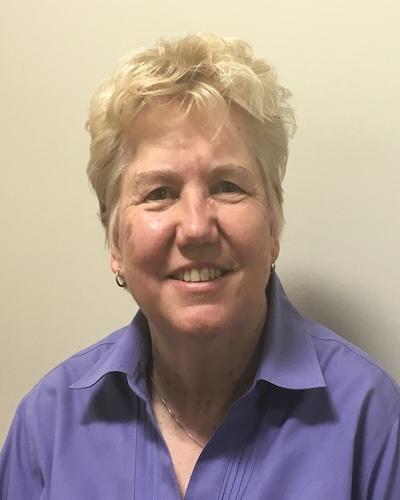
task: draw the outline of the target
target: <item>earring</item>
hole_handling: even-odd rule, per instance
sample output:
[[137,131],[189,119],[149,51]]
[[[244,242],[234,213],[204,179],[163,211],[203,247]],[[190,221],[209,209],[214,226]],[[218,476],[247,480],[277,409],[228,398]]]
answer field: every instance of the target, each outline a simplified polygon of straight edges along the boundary
[[275,261],[274,260],[271,264],[271,269],[270,271],[271,273],[275,271],[275,267],[276,267]]
[[123,278],[119,276],[120,268],[115,274],[115,280],[117,284],[119,287],[124,288],[126,287],[126,283]]

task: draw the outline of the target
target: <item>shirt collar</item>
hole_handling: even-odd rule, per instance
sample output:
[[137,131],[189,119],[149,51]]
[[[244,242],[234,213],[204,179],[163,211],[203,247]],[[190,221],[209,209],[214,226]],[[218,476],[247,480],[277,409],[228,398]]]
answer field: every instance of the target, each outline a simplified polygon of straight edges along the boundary
[[[326,386],[312,341],[309,333],[312,323],[300,314],[289,301],[275,272],[270,277],[267,290],[268,300],[268,317],[265,327],[265,338],[261,360],[254,382],[264,380],[277,386],[292,389],[306,389]],[[110,349],[80,378],[69,387],[73,389],[83,389],[92,386],[108,373],[113,372],[119,372],[127,374],[129,383],[134,391],[140,396],[146,399],[147,392],[145,375],[150,354],[150,336],[147,321],[140,309],[131,324],[114,333],[116,339]]]
[[326,387],[326,385],[310,333],[315,329],[315,323],[303,317],[291,303],[285,293],[277,275],[273,272],[270,278],[267,290],[268,302],[268,315],[265,327],[265,338],[260,365],[255,380],[264,380],[280,387],[291,389],[307,389],[321,387]]
[[113,372],[125,373],[128,377],[128,381],[135,392],[145,399],[147,398],[146,379],[147,362],[150,356],[150,335],[147,321],[143,313],[139,310],[131,323],[113,334],[114,339],[112,347],[82,376],[74,383],[70,385],[70,389],[84,389],[93,386],[103,377],[107,374]]

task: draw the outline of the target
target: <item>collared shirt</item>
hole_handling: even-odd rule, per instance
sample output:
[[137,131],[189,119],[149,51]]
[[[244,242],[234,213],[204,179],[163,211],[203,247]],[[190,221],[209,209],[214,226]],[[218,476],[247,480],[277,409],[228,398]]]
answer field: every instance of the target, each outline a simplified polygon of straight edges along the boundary
[[[250,390],[231,406],[225,418],[202,452],[195,467],[185,496],[186,500],[242,499],[257,500],[400,500],[400,395],[397,385],[367,354],[322,326],[302,317],[291,304],[282,289],[277,276],[273,275],[269,282],[268,297],[269,308],[262,357],[255,379]],[[45,376],[20,404],[1,455],[0,468],[0,499],[8,500],[177,500],[179,493],[169,452],[155,422],[146,382],[146,370],[150,352],[149,333],[146,318],[139,312],[131,324],[69,359]]]

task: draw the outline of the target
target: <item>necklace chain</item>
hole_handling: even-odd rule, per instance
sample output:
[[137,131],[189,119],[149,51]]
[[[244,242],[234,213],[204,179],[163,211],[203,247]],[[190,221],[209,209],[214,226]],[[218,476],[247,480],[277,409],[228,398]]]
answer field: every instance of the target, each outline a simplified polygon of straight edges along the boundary
[[183,432],[198,446],[202,449],[204,449],[204,445],[199,442],[182,424],[177,418],[175,414],[170,408],[165,400],[158,390],[154,383],[155,382],[151,379],[150,379],[154,389],[161,402],[168,412],[170,416]]

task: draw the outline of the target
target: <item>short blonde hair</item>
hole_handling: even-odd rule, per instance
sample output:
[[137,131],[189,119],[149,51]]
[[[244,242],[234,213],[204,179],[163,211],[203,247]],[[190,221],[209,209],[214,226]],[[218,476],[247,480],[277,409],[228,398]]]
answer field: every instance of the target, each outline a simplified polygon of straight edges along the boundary
[[89,179],[98,197],[100,219],[105,228],[108,244],[114,243],[121,181],[128,154],[127,132],[140,111],[156,97],[165,97],[179,100],[186,111],[194,108],[206,108],[221,103],[225,106],[235,105],[241,110],[249,142],[261,167],[267,200],[274,214],[277,236],[281,233],[284,221],[283,212],[283,194],[282,183],[286,168],[289,135],[296,129],[292,108],[287,104],[290,92],[278,84],[275,70],[262,59],[256,58],[251,47],[245,41],[235,38],[226,38],[208,34],[196,34],[177,39],[161,40],[152,48],[128,55],[118,70],[97,89],[92,99],[86,127],[91,135],[90,157],[87,169]]

